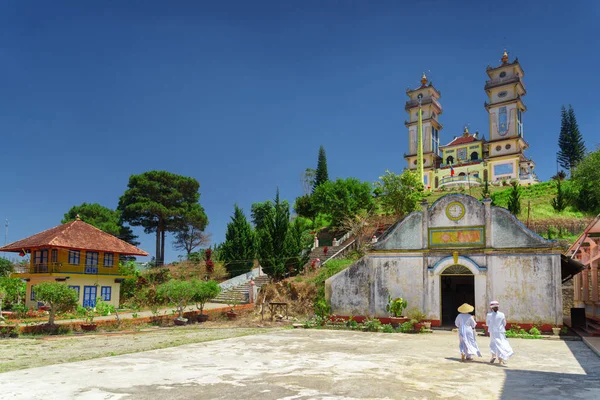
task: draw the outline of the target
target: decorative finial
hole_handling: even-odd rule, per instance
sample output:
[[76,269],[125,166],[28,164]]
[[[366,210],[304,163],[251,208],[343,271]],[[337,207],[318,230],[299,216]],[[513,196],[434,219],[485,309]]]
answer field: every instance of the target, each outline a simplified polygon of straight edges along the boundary
[[469,126],[465,125],[463,133],[464,136],[467,136],[469,134],[468,127]]
[[422,85],[424,86],[426,85],[428,80],[425,73],[423,73],[421,80]]
[[501,60],[504,63],[508,63],[508,54],[506,50],[505,49]]
[[81,221],[80,215],[78,213],[76,216],[76,220],[79,221]]

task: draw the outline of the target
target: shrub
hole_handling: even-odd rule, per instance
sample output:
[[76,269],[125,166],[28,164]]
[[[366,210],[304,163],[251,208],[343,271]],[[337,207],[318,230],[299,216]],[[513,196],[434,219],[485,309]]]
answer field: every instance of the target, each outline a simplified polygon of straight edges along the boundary
[[539,329],[535,327],[533,327],[529,330],[529,334],[534,336],[538,336],[542,334],[541,333]]
[[385,333],[394,333],[395,331],[391,324],[383,324],[381,330]]
[[403,333],[408,333],[413,331],[413,329],[414,329],[412,320],[410,321],[405,322],[399,326],[398,330]]
[[378,332],[382,326],[381,322],[377,319],[373,318],[368,318],[363,321],[363,327],[365,331],[374,332]]
[[169,301],[175,305],[177,309],[179,319],[183,318],[183,313],[188,304],[194,296],[195,290],[193,283],[190,281],[182,281],[172,280],[162,284],[156,289],[159,296],[169,299]]
[[407,301],[402,298],[397,298],[393,299],[389,294],[388,296],[388,303],[386,306],[386,311],[390,313],[391,315],[395,317],[399,317],[401,316],[403,311],[407,306]]
[[418,322],[425,320],[426,318],[425,314],[424,314],[417,308],[416,307],[412,307],[411,309],[407,311],[407,317],[412,320],[414,320]]
[[203,281],[195,280],[191,283],[193,283],[194,293],[192,299],[196,304],[197,309],[198,309],[202,315],[203,313],[204,306],[206,302],[215,297],[221,292],[221,288],[216,281],[212,280],[208,281]]

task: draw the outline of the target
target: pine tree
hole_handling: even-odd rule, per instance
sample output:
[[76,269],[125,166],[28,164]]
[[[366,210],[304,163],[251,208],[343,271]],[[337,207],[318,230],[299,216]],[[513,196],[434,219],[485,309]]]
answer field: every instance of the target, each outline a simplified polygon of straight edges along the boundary
[[521,209],[520,194],[519,185],[518,181],[513,181],[512,184],[513,188],[510,194],[508,205],[508,209],[514,216],[518,216],[519,213],[520,215]]
[[316,173],[314,182],[313,191],[320,185],[325,182],[329,180],[328,175],[327,166],[327,162],[325,150],[323,146],[320,146],[318,157],[318,161]]
[[574,111],[571,105],[569,105],[568,115],[569,119],[569,127],[573,145],[574,149],[574,154],[573,156],[570,171],[581,161],[582,161],[586,154],[586,149],[584,141],[579,129]]
[[562,188],[561,181],[561,179],[556,179],[557,196],[552,200],[552,205],[554,209],[555,210],[560,213],[561,212],[565,209],[567,205],[567,201],[565,193]]
[[484,200],[490,195],[488,179],[486,178],[484,181],[484,186],[482,192],[482,200]]
[[579,130],[575,115],[573,108],[570,105],[568,110],[562,105],[561,112],[561,126],[558,143],[560,149],[557,156],[560,165],[571,172],[577,164],[584,158],[586,150],[582,136]]
[[235,205],[234,208],[234,213],[231,218],[231,222],[227,224],[226,239],[223,245],[221,256],[226,268],[232,277],[248,272],[252,269],[254,262],[256,246],[255,245],[255,234],[242,209]]

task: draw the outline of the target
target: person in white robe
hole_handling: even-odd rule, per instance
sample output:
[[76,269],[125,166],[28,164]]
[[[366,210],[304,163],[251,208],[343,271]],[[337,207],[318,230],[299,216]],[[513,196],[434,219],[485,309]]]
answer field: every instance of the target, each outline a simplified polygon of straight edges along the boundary
[[465,303],[458,308],[460,314],[456,317],[455,324],[458,329],[459,339],[459,346],[462,361],[467,360],[472,360],[473,355],[481,356],[476,340],[476,334],[475,332],[476,322],[473,316],[469,313],[473,311],[474,307],[466,303]]
[[490,348],[492,356],[490,363],[494,363],[497,357],[500,364],[505,364],[507,359],[511,357],[514,353],[505,335],[506,319],[504,313],[499,311],[499,301],[493,301],[489,304],[492,311],[487,314],[486,323],[490,337]]

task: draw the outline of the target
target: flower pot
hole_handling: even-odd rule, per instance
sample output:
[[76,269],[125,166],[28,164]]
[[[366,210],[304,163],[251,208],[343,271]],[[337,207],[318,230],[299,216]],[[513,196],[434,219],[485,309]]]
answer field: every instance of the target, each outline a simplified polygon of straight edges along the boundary
[[88,324],[82,324],[80,325],[82,330],[85,331],[96,331],[97,327],[97,325],[92,323]]
[[555,336],[559,336],[561,331],[561,328],[555,327],[552,328],[553,333]]
[[175,319],[174,320],[174,324],[178,326],[186,325],[186,324],[188,321],[188,319],[184,318],[177,318]]
[[209,315],[205,314],[198,314],[196,320],[199,324],[200,323],[206,322],[209,318]]
[[231,320],[235,320],[237,317],[237,313],[232,311],[228,312],[226,314],[230,321]]
[[418,322],[420,323],[416,323],[413,325],[414,327],[415,332],[420,332],[421,330],[425,325],[426,324],[422,323]]
[[427,321],[423,323],[425,327],[425,329],[430,330],[431,330],[431,322],[429,321]]
[[409,321],[409,319],[401,316],[402,317],[390,317],[389,319],[392,326],[392,327],[397,328],[397,327],[405,322]]

